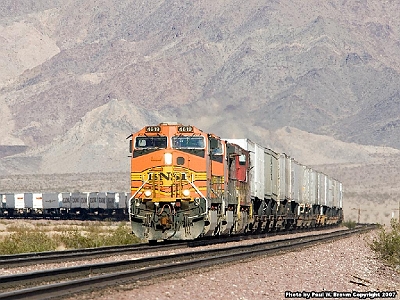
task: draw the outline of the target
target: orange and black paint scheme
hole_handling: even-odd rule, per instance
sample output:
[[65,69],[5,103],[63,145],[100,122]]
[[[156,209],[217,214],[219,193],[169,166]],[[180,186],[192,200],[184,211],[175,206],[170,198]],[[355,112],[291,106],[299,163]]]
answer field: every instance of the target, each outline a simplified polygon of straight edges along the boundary
[[238,146],[230,144],[216,136],[212,134],[206,133],[193,126],[174,123],[162,123],[155,126],[148,126],[129,136],[131,159],[131,180],[130,219],[134,235],[152,242],[159,240],[188,240],[203,236],[225,233],[240,232],[251,213],[251,207],[248,183],[249,153]]

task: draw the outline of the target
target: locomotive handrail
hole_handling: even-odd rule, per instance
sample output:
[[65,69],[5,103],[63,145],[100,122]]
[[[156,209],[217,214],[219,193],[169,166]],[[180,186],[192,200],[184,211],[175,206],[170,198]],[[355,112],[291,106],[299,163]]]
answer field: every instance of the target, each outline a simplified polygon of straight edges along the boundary
[[201,192],[194,184],[194,183],[188,180],[187,180],[189,183],[196,191],[204,200],[205,198],[206,203],[205,208],[205,212],[201,214],[200,215],[200,216],[205,215],[209,214],[208,213],[208,200]]
[[139,191],[143,188],[146,183],[148,183],[149,180],[147,180],[144,182],[143,183],[135,193],[129,200],[129,201],[137,195]]
[[128,203],[129,204],[128,209],[129,221],[131,221],[131,212],[132,214],[131,207],[131,202],[138,193],[149,180],[146,180],[133,195],[129,198]]

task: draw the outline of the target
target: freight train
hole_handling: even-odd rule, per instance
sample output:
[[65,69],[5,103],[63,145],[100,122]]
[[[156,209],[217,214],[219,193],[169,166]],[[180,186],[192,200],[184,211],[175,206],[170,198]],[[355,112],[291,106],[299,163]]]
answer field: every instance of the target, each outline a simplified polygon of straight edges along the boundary
[[285,230],[339,224],[343,219],[342,207],[343,195],[342,183],[324,174],[299,163],[286,154],[275,152],[248,139],[222,139],[213,134],[204,132],[194,126],[175,123],[161,123],[155,126],[147,126],[129,136],[131,163],[131,189],[129,216],[133,233],[137,236],[151,242],[159,240],[191,240],[199,237]]
[[52,193],[10,193],[0,194],[1,205],[0,208],[0,217],[5,218],[32,218],[36,219],[40,218],[59,219],[102,220],[106,219],[121,220],[128,220],[127,192],[54,192]]

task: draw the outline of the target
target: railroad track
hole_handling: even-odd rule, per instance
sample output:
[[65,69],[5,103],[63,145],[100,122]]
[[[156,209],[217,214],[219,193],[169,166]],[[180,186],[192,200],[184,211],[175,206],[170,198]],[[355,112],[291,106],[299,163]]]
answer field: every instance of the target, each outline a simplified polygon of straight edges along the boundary
[[173,241],[160,242],[154,245],[149,245],[148,243],[144,243],[132,245],[114,246],[68,250],[39,252],[31,253],[25,253],[13,255],[0,255],[0,268],[8,268],[25,267],[31,265],[77,261],[84,260],[107,257],[113,255],[117,255],[130,254],[142,252],[145,253],[149,252],[164,251],[192,247],[196,247],[222,243],[226,243],[243,240],[269,237],[275,235],[285,235],[300,232],[327,230],[326,226],[317,228],[304,229],[292,231],[272,232],[263,234],[241,235],[222,237],[212,237],[208,239],[202,239],[191,241]]
[[154,252],[162,250],[168,250],[188,247],[187,243],[181,243],[177,242],[175,243],[162,243],[155,245],[150,245],[146,243],[132,245],[116,246],[112,246],[93,248],[78,249],[70,250],[27,253],[12,255],[4,255],[0,256],[0,268],[22,267],[39,264],[54,263],[67,262],[92,259],[105,257],[113,255],[129,254],[141,252]]
[[138,280],[142,281],[148,279],[169,274],[182,272],[198,268],[207,267],[217,264],[228,263],[262,255],[269,255],[284,251],[291,251],[298,248],[311,246],[316,244],[343,238],[355,234],[364,232],[376,228],[372,226],[366,226],[351,230],[339,231],[312,236],[305,236],[297,238],[268,241],[247,245],[228,246],[223,248],[203,250],[129,260],[86,265],[67,268],[55,269],[0,277],[0,290],[6,291],[0,294],[0,299],[48,299],[55,297],[70,296],[74,293],[97,290],[104,287],[134,282]]

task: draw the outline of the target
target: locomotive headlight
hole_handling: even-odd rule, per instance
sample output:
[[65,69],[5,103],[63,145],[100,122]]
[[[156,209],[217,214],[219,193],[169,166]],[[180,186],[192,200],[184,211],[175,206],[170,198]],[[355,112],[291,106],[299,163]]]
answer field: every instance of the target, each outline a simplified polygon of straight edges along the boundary
[[171,165],[172,163],[172,153],[165,153],[164,156],[164,161],[165,165]]
[[189,197],[190,195],[190,190],[186,189],[182,191],[182,193],[185,197]]
[[145,194],[146,197],[150,197],[152,193],[152,191],[150,190],[145,190],[144,194]]

